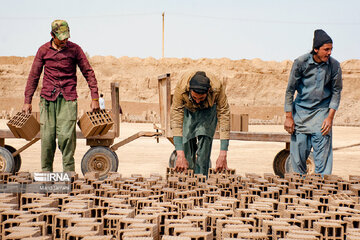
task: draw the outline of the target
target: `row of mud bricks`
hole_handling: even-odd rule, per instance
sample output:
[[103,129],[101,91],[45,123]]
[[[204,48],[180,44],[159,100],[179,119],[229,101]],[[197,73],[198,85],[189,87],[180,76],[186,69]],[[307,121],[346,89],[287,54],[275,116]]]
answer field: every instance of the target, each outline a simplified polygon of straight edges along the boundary
[[[202,175],[193,174],[192,170],[186,173],[177,173],[167,168],[166,179],[158,174],[151,174],[149,178],[136,174],[126,178],[117,173],[110,173],[106,179],[100,181],[97,173],[87,173],[83,178],[73,175],[70,183],[72,188],[71,192],[65,194],[15,193],[0,193],[0,230],[2,239],[76,239],[91,240],[99,239],[166,240],[255,239],[286,240],[295,239],[299,240],[318,239],[337,240],[346,239],[351,240],[360,239],[360,176],[350,175],[348,180],[332,175],[325,176],[311,175],[304,177],[294,174],[286,174],[284,179],[271,174],[258,175],[254,174],[237,175],[234,170],[228,170],[217,174],[210,168],[208,179]],[[30,173],[21,172],[16,175],[0,174],[1,184],[28,184],[32,182]]]

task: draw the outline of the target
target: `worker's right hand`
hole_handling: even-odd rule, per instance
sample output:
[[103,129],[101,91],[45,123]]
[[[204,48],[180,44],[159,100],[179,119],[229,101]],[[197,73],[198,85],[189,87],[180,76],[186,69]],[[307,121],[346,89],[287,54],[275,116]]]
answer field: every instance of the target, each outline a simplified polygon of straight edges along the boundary
[[184,151],[182,150],[177,150],[177,157],[176,162],[175,171],[180,172],[186,171],[188,168],[189,167],[188,162],[185,157]]
[[26,114],[31,114],[32,110],[32,104],[26,104],[26,103],[23,105],[22,112]]
[[292,116],[286,116],[286,118],[284,124],[284,128],[289,134],[293,134],[295,128],[295,124]]

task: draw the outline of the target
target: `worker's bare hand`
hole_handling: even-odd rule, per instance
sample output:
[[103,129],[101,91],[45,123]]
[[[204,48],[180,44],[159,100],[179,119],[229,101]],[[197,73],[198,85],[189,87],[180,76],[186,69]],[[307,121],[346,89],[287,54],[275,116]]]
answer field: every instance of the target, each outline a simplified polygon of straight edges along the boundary
[[323,123],[321,128],[321,132],[323,136],[328,134],[330,131],[332,127],[332,118],[328,117],[323,121]]
[[26,103],[23,105],[22,112],[26,114],[31,114],[32,110],[32,104],[26,104]]
[[220,153],[218,158],[216,162],[216,172],[220,172],[224,170],[227,170],[228,169],[227,162],[227,151],[225,150],[220,150]]
[[92,100],[91,105],[90,106],[93,112],[99,111],[100,110],[99,101],[97,100]]
[[184,151],[180,150],[178,150],[177,153],[177,157],[176,162],[175,171],[180,172],[186,171],[188,168],[189,167],[188,162],[185,157]]
[[293,118],[294,117],[289,117],[287,116],[284,123],[284,128],[289,134],[293,134],[295,128],[295,124]]

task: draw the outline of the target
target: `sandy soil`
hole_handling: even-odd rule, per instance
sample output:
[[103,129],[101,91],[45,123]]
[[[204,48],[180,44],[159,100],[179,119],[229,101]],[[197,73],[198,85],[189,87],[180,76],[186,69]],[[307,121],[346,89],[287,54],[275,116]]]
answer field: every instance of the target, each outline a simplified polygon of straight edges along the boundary
[[[166,168],[168,164],[169,157],[174,148],[170,142],[163,137],[157,145],[155,138],[141,138],[119,148],[116,152],[119,158],[119,167],[118,172],[125,176],[129,176],[135,173],[143,174],[143,176],[148,176],[152,173],[158,173],[165,175]],[[244,173],[255,173],[260,174],[273,172],[272,163],[276,154],[285,147],[285,143],[267,142],[231,141],[228,154],[228,166],[236,170],[238,174],[244,175]],[[334,151],[334,157],[333,174],[341,176],[347,179],[349,175],[360,175],[360,146],[344,149]],[[341,127],[335,126],[334,131],[333,145],[335,148],[359,143],[360,128],[356,127]],[[22,163],[21,171],[35,172],[40,171],[40,142],[38,142],[21,153]],[[122,123],[120,137],[115,139],[115,143],[139,131],[153,131],[152,124],[136,123]],[[76,168],[76,172],[81,175],[81,160],[83,156],[89,148],[84,139],[79,139],[77,143],[77,149],[75,154]],[[249,131],[256,132],[284,132],[281,125],[249,125]],[[5,143],[18,149],[27,143],[27,140],[17,139],[6,139]],[[54,171],[62,171],[62,166],[61,153],[57,149],[54,165]],[[211,160],[214,167],[219,151],[219,140],[214,141]],[[6,129],[6,121],[0,120],[0,128]]]

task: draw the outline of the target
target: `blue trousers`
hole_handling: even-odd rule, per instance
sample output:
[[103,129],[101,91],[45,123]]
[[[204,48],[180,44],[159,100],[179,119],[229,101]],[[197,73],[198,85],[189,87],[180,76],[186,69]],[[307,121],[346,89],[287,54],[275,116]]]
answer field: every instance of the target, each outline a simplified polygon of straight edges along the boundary
[[309,134],[298,133],[294,133],[291,137],[290,148],[290,156],[292,163],[292,167],[295,172],[302,174],[306,174],[307,167],[306,162],[311,151],[313,148],[313,153],[315,165],[315,172],[323,175],[332,173],[333,158],[332,143],[332,131],[328,135],[322,136],[321,132]]

